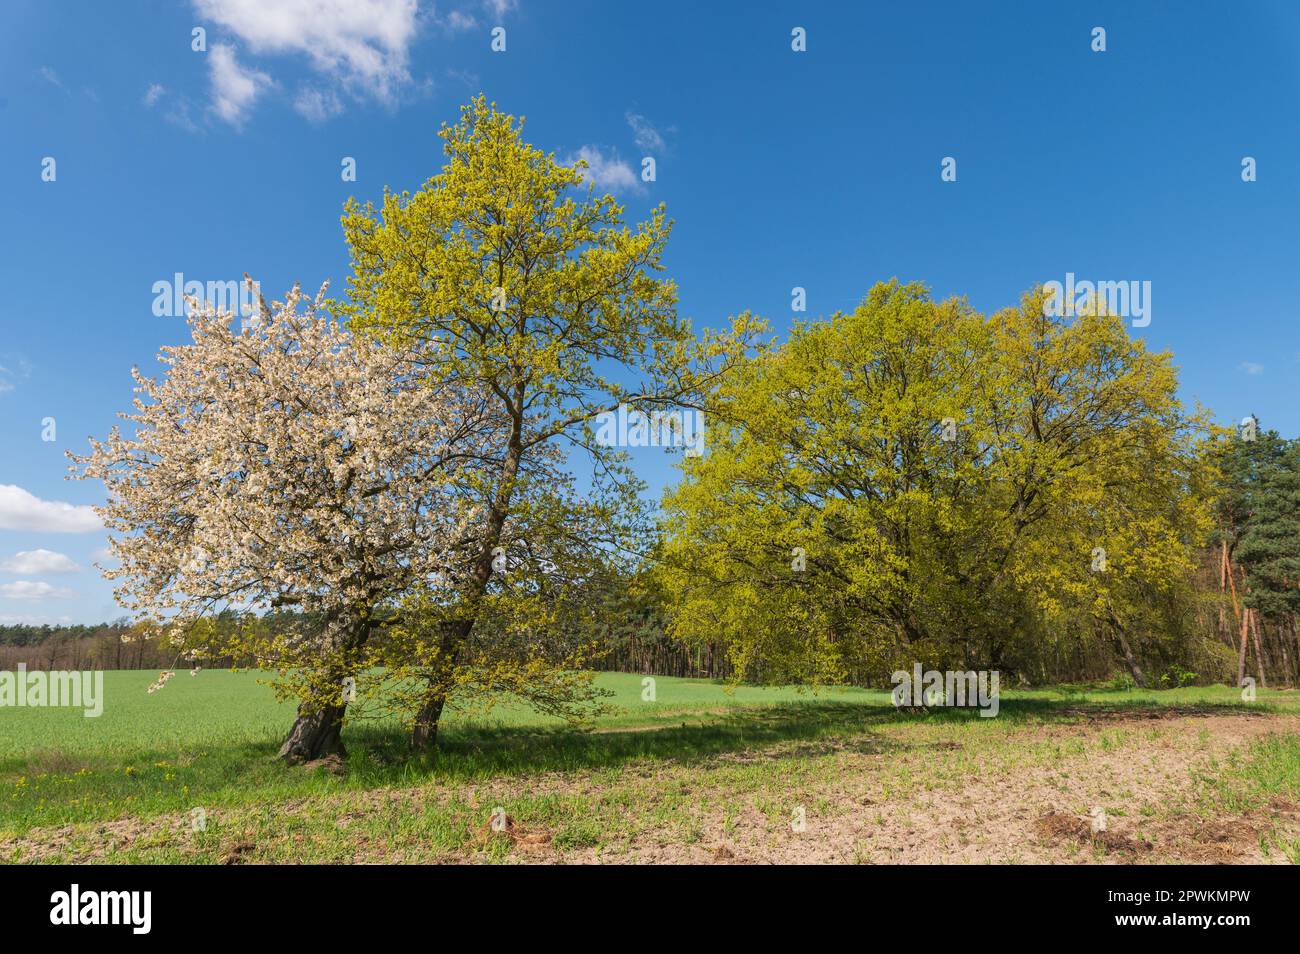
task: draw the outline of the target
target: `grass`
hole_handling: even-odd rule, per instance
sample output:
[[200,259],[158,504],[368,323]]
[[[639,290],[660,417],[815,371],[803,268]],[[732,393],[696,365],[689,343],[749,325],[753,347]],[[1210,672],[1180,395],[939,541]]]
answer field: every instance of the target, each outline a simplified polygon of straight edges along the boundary
[[764,739],[816,732],[853,712],[881,708],[889,694],[846,689],[811,692],[790,688],[728,687],[714,682],[658,677],[656,702],[643,702],[641,676],[611,673],[596,676],[615,711],[599,719],[595,733],[572,732],[560,719],[541,715],[521,705],[502,703],[485,716],[448,712],[441,729],[437,759],[411,759],[406,749],[406,734],[395,719],[364,721],[346,730],[350,772],[345,782],[322,773],[286,771],[273,756],[295,713],[291,703],[278,703],[255,674],[207,671],[192,679],[182,672],[157,694],[146,693],[152,672],[118,671],[105,673],[105,707],[101,716],[87,719],[79,709],[0,708],[0,834],[16,834],[32,827],[187,810],[193,805],[228,806],[335,790],[341,786],[364,789],[413,783],[429,776],[465,779],[616,764],[633,758],[687,752],[701,755]]
[[[0,708],[0,841],[19,839],[32,830],[127,819],[183,818],[196,806],[208,813],[209,829],[180,840],[166,826],[135,833],[114,857],[142,861],[214,861],[229,851],[235,828],[251,838],[260,859],[342,861],[377,846],[399,858],[429,858],[475,846],[487,861],[510,857],[511,839],[483,837],[479,823],[498,804],[523,825],[546,831],[556,852],[578,852],[631,844],[653,831],[668,831],[684,846],[713,837],[710,818],[718,815],[723,835],[755,823],[783,827],[797,805],[819,820],[859,809],[834,793],[846,774],[873,765],[872,796],[886,805],[927,792],[959,790],[967,781],[1034,768],[1052,774],[1060,791],[1069,792],[1081,765],[1159,739],[1159,727],[1105,726],[1092,735],[1025,734],[1026,727],[1075,725],[1111,715],[1148,711],[1189,715],[1242,711],[1239,693],[1227,687],[1188,688],[1155,692],[1082,687],[1003,693],[1000,716],[983,720],[975,712],[939,708],[920,715],[894,709],[884,691],[730,687],[708,681],[656,678],[657,700],[642,701],[642,676],[603,672],[597,678],[615,708],[586,733],[517,705],[501,705],[486,716],[453,711],[445,719],[436,758],[411,758],[396,720],[351,724],[344,735],[350,754],[347,776],[284,767],[273,756],[294,714],[251,674],[213,671],[191,678],[182,671],[158,694],[145,693],[152,673],[109,672],[103,716],[89,720],[76,710]],[[1217,767],[1204,791],[1245,811],[1300,788],[1300,743],[1292,735]],[[1261,691],[1251,710],[1284,715],[1300,708],[1296,693]],[[1272,848],[1289,857],[1296,846],[1283,840]],[[1127,811],[1120,799],[1111,809],[1121,819]]]
[[[1235,751],[1222,761],[1213,761],[1201,778],[1200,810],[1208,816],[1224,810],[1234,814],[1300,809],[1295,801],[1300,795],[1300,735],[1278,733],[1257,741],[1241,751]],[[1266,855],[1278,852],[1292,864],[1300,864],[1300,838],[1282,836],[1273,830],[1261,835],[1261,848]]]

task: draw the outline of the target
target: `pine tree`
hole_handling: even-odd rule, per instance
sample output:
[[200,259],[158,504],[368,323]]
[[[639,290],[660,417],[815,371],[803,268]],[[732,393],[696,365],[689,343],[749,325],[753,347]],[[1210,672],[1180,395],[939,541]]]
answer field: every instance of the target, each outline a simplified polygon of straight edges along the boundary
[[1300,611],[1300,460],[1300,442],[1276,440],[1276,434],[1271,434],[1272,439],[1255,474],[1255,485],[1249,497],[1250,512],[1238,541],[1237,559],[1246,571],[1249,592],[1243,601],[1267,619],[1277,619]]

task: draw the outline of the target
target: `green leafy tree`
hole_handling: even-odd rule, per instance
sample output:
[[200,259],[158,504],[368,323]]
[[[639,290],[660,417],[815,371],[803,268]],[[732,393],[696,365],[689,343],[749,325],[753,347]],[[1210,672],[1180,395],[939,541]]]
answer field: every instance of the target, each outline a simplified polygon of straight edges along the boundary
[[869,679],[913,662],[1014,668],[1022,641],[1069,617],[1123,646],[1126,658],[1136,659],[1130,638],[1145,591],[1165,590],[1190,573],[1195,546],[1209,525],[1199,445],[1204,422],[1183,415],[1168,355],[1149,354],[1114,317],[1095,312],[1065,320],[1045,315],[1041,290],[1026,296],[1021,305],[985,319],[960,299],[934,303],[921,285],[877,284],[854,312],[795,327],[787,343],[765,350],[718,390],[711,412],[708,457],[684,462],[685,478],[665,499],[668,528],[661,577],[675,609],[674,630],[683,638],[726,642],[743,677],[775,681]]
[[[352,253],[351,301],[346,307],[354,329],[391,342],[420,341],[429,379],[481,393],[505,425],[500,440],[484,450],[465,493],[480,506],[472,533],[446,570],[455,598],[440,601],[423,635],[408,644],[418,658],[409,664],[428,673],[411,741],[419,748],[434,743],[439,716],[482,621],[518,617],[503,602],[536,599],[552,569],[566,559],[556,546],[584,531],[599,514],[610,550],[638,545],[634,524],[620,521],[616,497],[630,504],[635,484],[621,452],[597,443],[593,423],[599,414],[622,406],[649,411],[697,405],[699,394],[731,364],[750,331],[740,323],[729,334],[695,339],[687,322],[676,315],[676,288],[663,275],[662,257],[671,226],[661,205],[633,230],[623,225],[623,210],[612,197],[583,188],[583,166],[568,167],[523,140],[523,123],[479,98],[463,109],[460,122],[440,130],[446,165],[417,192],[387,193],[379,207],[350,201],[342,222]],[[561,470],[582,458],[610,490],[605,500],[552,492]],[[541,562],[518,555],[550,551]]]

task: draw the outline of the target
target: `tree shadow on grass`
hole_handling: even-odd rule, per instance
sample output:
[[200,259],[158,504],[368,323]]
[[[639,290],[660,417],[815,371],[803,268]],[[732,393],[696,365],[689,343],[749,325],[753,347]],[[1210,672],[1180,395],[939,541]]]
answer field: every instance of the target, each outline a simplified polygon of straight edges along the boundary
[[354,782],[382,784],[396,771],[412,781],[420,777],[456,780],[551,772],[610,769],[641,760],[690,764],[725,756],[747,763],[789,756],[813,757],[843,750],[879,755],[927,744],[894,739],[879,730],[906,725],[953,725],[962,723],[1041,724],[1100,724],[1137,720],[1161,720],[1210,715],[1260,716],[1272,707],[1206,703],[1168,705],[1143,701],[1105,703],[1076,700],[1003,699],[996,718],[981,717],[978,709],[943,707],[912,711],[878,703],[797,702],[768,706],[742,706],[692,721],[581,730],[571,728],[453,723],[440,732],[438,750],[432,757],[411,756],[405,736],[391,729],[357,728],[349,732],[350,770]]
[[768,751],[798,741],[808,751],[826,752],[854,744],[883,752],[889,741],[870,732],[885,714],[880,707],[848,703],[795,703],[774,706],[740,707],[706,719],[588,732],[566,729],[535,729],[464,727],[450,733],[436,756],[436,774],[454,777],[470,773],[502,774],[611,768],[642,760],[691,764],[723,756],[738,756],[747,761],[773,757]]

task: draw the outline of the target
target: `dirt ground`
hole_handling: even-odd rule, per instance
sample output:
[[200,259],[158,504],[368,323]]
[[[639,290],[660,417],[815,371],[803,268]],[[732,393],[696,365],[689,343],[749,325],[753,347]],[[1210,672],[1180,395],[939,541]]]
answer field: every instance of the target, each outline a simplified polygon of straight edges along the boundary
[[[1034,737],[1068,740],[1107,729],[1142,733],[1158,718],[1160,737],[1139,739],[1109,752],[1092,750],[1062,766],[1032,766],[968,779],[958,788],[938,787],[902,799],[884,797],[871,763],[900,755],[860,755],[861,772],[849,772],[818,796],[853,808],[821,817],[808,812],[802,833],[750,811],[732,820],[727,836],[695,846],[638,844],[623,853],[589,852],[565,860],[594,862],[967,864],[1006,863],[1265,863],[1286,861],[1276,853],[1266,858],[1259,843],[1260,834],[1277,828],[1293,838],[1300,834],[1300,804],[1283,798],[1245,815],[1201,815],[1194,780],[1231,751],[1267,733],[1300,730],[1296,717],[1253,718],[1235,715],[1170,719],[1146,716],[1033,730]],[[1123,803],[1123,816],[1106,809],[1104,827],[1094,817],[1095,808]],[[927,758],[921,751],[901,756],[903,760]]]

